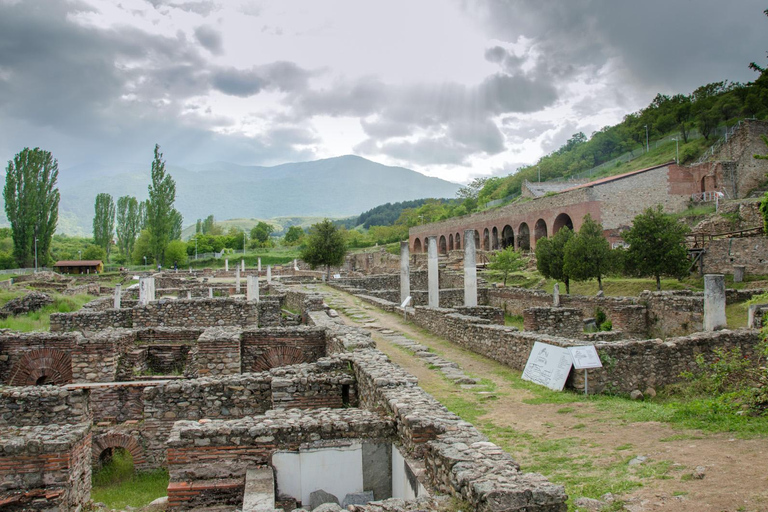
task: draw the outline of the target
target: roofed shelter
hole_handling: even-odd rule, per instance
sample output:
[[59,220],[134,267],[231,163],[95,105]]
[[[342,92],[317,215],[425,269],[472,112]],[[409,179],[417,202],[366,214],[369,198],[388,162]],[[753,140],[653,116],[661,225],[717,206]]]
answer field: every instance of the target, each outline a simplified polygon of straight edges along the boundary
[[100,260],[63,260],[57,262],[53,267],[62,273],[73,274],[80,274],[99,273],[103,272],[103,262]]

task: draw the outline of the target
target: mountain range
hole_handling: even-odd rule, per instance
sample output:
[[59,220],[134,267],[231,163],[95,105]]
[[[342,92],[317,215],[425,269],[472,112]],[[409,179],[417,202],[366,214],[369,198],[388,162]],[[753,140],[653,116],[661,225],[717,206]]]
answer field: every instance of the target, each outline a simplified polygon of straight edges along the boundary
[[[387,166],[356,156],[348,155],[315,161],[284,164],[270,167],[245,166],[224,162],[190,165],[183,167],[167,163],[166,170],[176,182],[176,207],[184,216],[184,227],[194,224],[196,220],[212,214],[218,220],[242,217],[264,219],[283,216],[306,216],[335,218],[355,215],[384,203],[431,197],[439,198],[454,197],[460,185],[437,178],[429,177],[405,168]],[[60,203],[58,232],[72,235],[91,236],[95,196],[102,191],[111,194],[116,202],[119,196],[129,195],[145,200],[150,177],[151,160],[142,165],[128,164],[113,165],[84,164],[59,170]],[[0,224],[7,224],[4,214],[0,219]]]

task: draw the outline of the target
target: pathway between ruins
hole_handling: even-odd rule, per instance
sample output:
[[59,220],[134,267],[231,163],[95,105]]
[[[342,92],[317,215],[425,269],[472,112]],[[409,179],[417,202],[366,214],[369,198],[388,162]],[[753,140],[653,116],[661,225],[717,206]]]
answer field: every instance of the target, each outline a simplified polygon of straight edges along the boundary
[[[417,377],[421,386],[453,411],[472,422],[492,440],[509,451],[525,471],[536,471],[559,483],[570,483],[570,494],[574,499],[590,493],[589,488],[610,488],[629,511],[768,511],[768,438],[738,439],[727,433],[713,434],[672,428],[669,424],[654,422],[631,423],[601,409],[598,403],[566,393],[562,403],[537,403],[536,395],[519,384],[519,373],[485,357],[469,352],[406,321],[400,316],[383,311],[349,294],[322,286],[328,305],[337,310],[345,323],[369,329],[380,350]],[[610,503],[611,495],[603,498]]]

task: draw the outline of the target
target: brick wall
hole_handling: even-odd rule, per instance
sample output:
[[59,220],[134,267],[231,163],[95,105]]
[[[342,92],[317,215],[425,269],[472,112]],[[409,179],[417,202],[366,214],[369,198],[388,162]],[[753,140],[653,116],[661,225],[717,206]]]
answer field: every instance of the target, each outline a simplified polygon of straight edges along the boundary
[[326,355],[326,337],[325,330],[321,328],[301,326],[263,329],[250,329],[243,331],[241,337],[242,341],[241,368],[243,372],[256,371],[264,371],[273,367],[306,362],[313,362]]

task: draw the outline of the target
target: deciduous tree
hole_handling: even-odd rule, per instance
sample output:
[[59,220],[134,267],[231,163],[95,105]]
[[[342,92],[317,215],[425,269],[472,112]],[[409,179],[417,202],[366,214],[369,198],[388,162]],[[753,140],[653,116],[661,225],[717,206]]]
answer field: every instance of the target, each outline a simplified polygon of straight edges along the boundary
[[284,241],[286,245],[294,245],[298,243],[305,235],[304,231],[301,227],[297,226],[290,226],[284,236]]
[[255,226],[251,229],[250,235],[251,239],[258,242],[262,247],[268,241],[270,236],[274,229],[271,225],[265,222],[261,221]]
[[94,208],[95,210],[93,221],[93,233],[94,243],[103,249],[107,258],[109,254],[115,228],[115,204],[111,195],[107,193],[100,193],[96,195]]
[[117,243],[120,250],[127,261],[131,261],[131,256],[136,239],[141,229],[141,219],[140,204],[136,198],[131,196],[122,196],[117,200],[116,219],[116,225]]
[[564,264],[565,256],[565,248],[574,235],[573,231],[565,225],[551,238],[543,238],[538,241],[536,245],[536,251],[537,269],[545,277],[561,281],[565,284],[567,294],[570,294],[570,276],[566,273]]
[[14,245],[13,255],[20,267],[31,267],[35,262],[35,239],[37,239],[37,252],[39,261],[43,266],[47,263],[51,239],[55,231],[58,218],[59,192],[56,186],[58,174],[58,163],[49,152],[37,148],[31,149],[25,148],[10,161],[6,169],[6,181],[4,189],[5,211],[11,226]]
[[326,266],[327,278],[330,279],[330,267],[343,264],[347,250],[343,233],[329,220],[325,220],[312,226],[306,239],[305,244],[301,251],[301,259],[307,263],[313,269],[322,265]]
[[506,284],[509,274],[518,270],[519,270],[525,266],[525,262],[522,258],[520,253],[515,251],[513,247],[507,247],[505,250],[498,251],[491,255],[490,260],[489,269],[498,273],[502,276],[504,286]]
[[171,176],[166,174],[165,165],[159,145],[155,144],[151,175],[151,182],[148,188],[149,196],[146,209],[147,215],[147,227],[149,234],[150,250],[156,262],[163,262],[165,250],[170,241],[180,236],[181,215],[173,206],[175,201],[176,187],[175,182]]
[[603,291],[602,279],[611,269],[612,261],[609,242],[603,237],[603,226],[592,219],[590,215],[586,215],[579,231],[565,246],[564,272],[572,278],[578,281],[586,281],[594,278],[598,280],[599,289]]
[[623,233],[623,240],[629,244],[626,254],[626,267],[629,272],[641,276],[653,276],[656,280],[657,290],[661,290],[661,284],[660,279],[662,275],[678,278],[684,277],[688,274],[689,263],[687,255],[687,250],[684,244],[688,228],[678,222],[671,216],[664,213],[662,208],[659,204],[656,208],[648,208],[634,219],[632,227],[627,231]]

